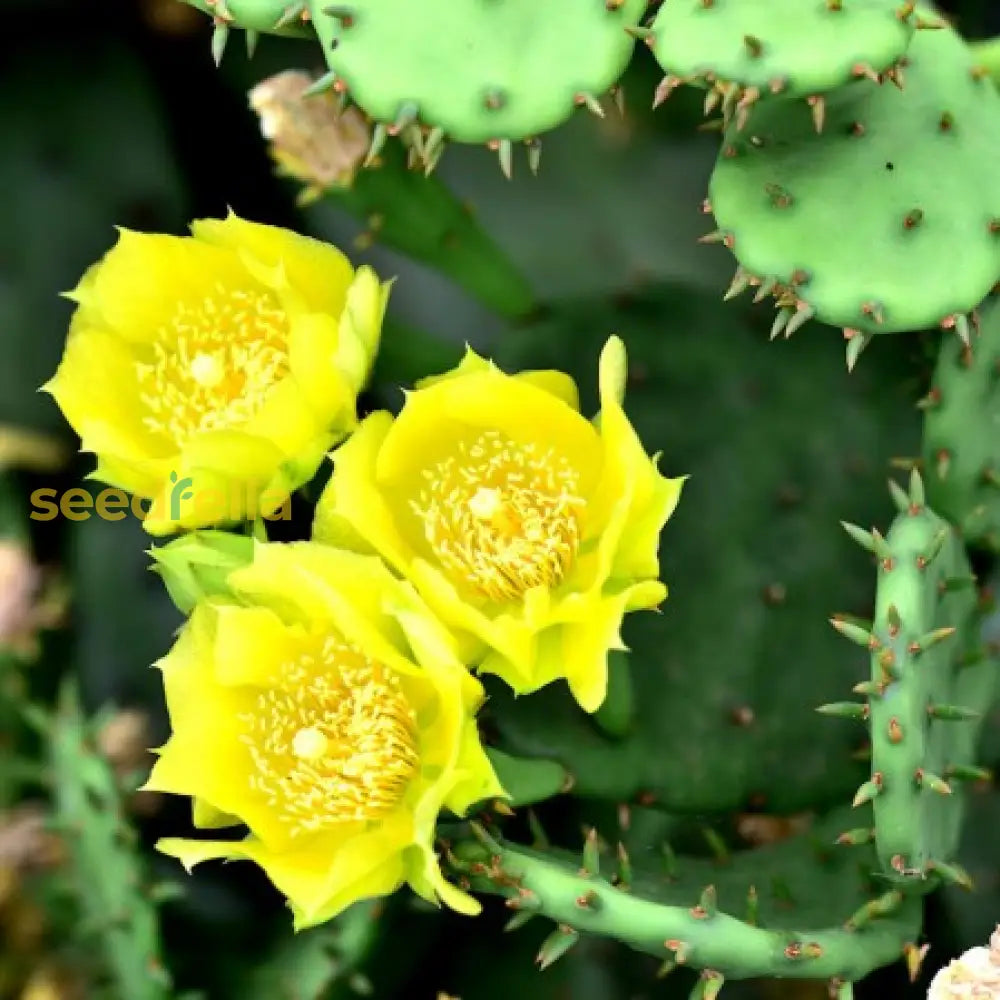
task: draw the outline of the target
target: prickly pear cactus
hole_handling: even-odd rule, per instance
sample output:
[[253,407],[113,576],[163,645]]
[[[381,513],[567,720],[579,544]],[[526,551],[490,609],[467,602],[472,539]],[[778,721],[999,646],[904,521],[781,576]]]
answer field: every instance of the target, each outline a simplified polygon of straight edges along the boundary
[[[979,725],[994,700],[999,663],[980,638],[984,616],[980,613],[972,570],[956,529],[927,507],[923,482],[918,473],[913,473],[908,494],[896,485],[892,491],[900,512],[885,536],[847,524],[850,535],[874,557],[879,580],[872,624],[836,616],[831,622],[842,634],[871,652],[871,675],[854,688],[868,700],[824,705],[819,711],[864,720],[870,729],[872,748],[872,773],[854,797],[855,806],[872,800],[874,811],[873,835],[883,871],[896,873],[900,883],[919,884],[936,874],[951,882],[968,883],[968,876],[952,862],[961,829],[963,780],[988,777],[986,769],[976,766],[975,754]],[[849,844],[868,839],[869,831],[855,829],[843,834]]]
[[738,4],[706,2],[702,0],[669,0],[660,9],[645,40],[667,75],[656,96],[661,99],[680,84],[696,83],[710,90],[707,112],[719,106],[742,115],[757,100],[770,95],[811,99],[810,107],[821,107],[817,96],[845,85],[862,76],[895,72],[908,46],[917,20],[913,3],[896,0],[824,0],[812,4],[794,0],[751,0]]
[[775,297],[779,311],[772,333],[790,335],[811,318],[845,329],[851,363],[873,334],[918,330],[941,325],[969,339],[970,317],[1000,275],[1000,179],[991,165],[1000,155],[1000,99],[992,82],[974,70],[974,60],[963,40],[950,27],[917,31],[897,74],[896,86],[866,77],[830,92],[809,113],[796,101],[760,101],[727,130],[710,186],[710,207],[719,228],[713,237],[729,246],[741,266],[732,292],[754,285]]
[[724,867],[706,859],[675,859],[658,869],[622,850],[602,852],[595,831],[589,833],[581,854],[507,846],[482,829],[450,848],[451,865],[477,890],[504,896],[519,926],[536,915],[557,924],[540,949],[537,962],[544,968],[560,959],[585,935],[600,933],[662,960],[661,976],[683,967],[700,971],[693,998],[716,997],[726,980],[759,977],[828,979],[833,997],[853,997],[851,983],[900,956],[919,931],[920,898],[892,891],[878,895],[866,874],[866,864],[831,846],[833,830],[845,817],[835,812],[797,840],[729,856]]
[[971,544],[1000,552],[1000,300],[992,299],[982,310],[978,335],[970,347],[948,340],[942,344],[930,391],[924,399],[925,423],[923,458],[928,493],[933,506],[960,527],[963,537]]
[[[482,3],[478,0],[433,1],[416,6],[403,0],[363,0],[331,6],[320,0],[310,0],[309,9],[334,79],[332,85],[346,92],[385,129],[395,133],[418,121],[435,131],[425,142],[425,157],[432,155],[444,138],[496,145],[503,160],[509,160],[512,141],[530,141],[567,119],[579,105],[598,107],[599,99],[617,82],[630,58],[634,40],[626,29],[634,27],[645,8],[644,0],[553,0],[543,5],[527,0]],[[438,65],[439,72],[427,73],[428,59]]]

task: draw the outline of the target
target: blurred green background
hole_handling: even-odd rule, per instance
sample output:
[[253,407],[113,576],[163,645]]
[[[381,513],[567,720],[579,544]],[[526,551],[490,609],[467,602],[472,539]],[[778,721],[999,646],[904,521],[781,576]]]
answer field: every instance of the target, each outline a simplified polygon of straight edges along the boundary
[[[155,885],[164,963],[173,981],[148,996],[201,995],[212,1000],[304,1000],[316,997],[608,1000],[687,996],[688,983],[655,980],[655,962],[606,941],[588,941],[543,975],[532,965],[544,928],[501,934],[504,912],[494,901],[480,922],[430,913],[406,893],[293,940],[283,902],[251,865],[205,867],[192,879],[150,849],[156,837],[187,828],[187,803],[127,794],[107,835],[113,842],[135,830],[136,871],[93,871],[65,842],[67,829],[117,811],[118,798],[95,777],[80,802],[57,803],[55,825],[45,793],[76,755],[101,750],[126,783],[149,764],[142,749],[162,743],[167,731],[158,674],[148,666],[167,650],[181,619],[147,565],[148,538],[134,521],[30,522],[25,498],[39,486],[68,489],[91,469],[50,398],[36,391],[58,364],[72,304],[58,297],[115,241],[114,225],[180,234],[191,218],[236,213],[329,239],[395,282],[384,353],[365,404],[399,405],[398,384],[453,360],[464,341],[524,364],[553,364],[592,374],[599,342],[617,329],[635,351],[635,417],[651,450],[665,449],[670,475],[698,468],[716,489],[692,496],[675,529],[667,579],[701,589],[700,604],[678,592],[678,647],[700,666],[709,653],[697,644],[712,610],[769,587],[783,587],[818,635],[838,601],[866,606],[868,580],[837,543],[816,539],[816,525],[832,537],[837,518],[885,517],[865,491],[898,446],[914,448],[919,419],[910,406],[929,361],[924,346],[888,344],[848,389],[835,333],[816,330],[788,345],[764,347],[770,315],[717,304],[733,267],[726,250],[695,243],[706,227],[701,207],[717,139],[699,130],[700,101],[683,93],[654,115],[648,108],[659,74],[642,45],[625,80],[628,114],[598,120],[582,113],[547,139],[540,177],[532,179],[522,161],[508,183],[485,148],[449,148],[437,172],[529,282],[541,305],[526,316],[503,317],[433,270],[364,237],[371,224],[328,199],[299,209],[296,184],[276,178],[246,93],[258,80],[287,67],[317,70],[315,46],[264,38],[252,63],[235,43],[217,71],[210,58],[208,20],[174,0],[0,0],[0,589],[0,608],[30,593],[28,635],[40,630],[39,650],[4,651],[0,783],[0,999],[41,1000],[108,996],[134,1000],[107,978],[107,950],[126,949],[103,922],[121,921],[130,942],[140,937]],[[718,786],[717,817],[705,799],[705,824],[753,807],[754,781],[775,786],[791,745],[804,763],[774,811],[786,814],[843,801],[857,774],[829,772],[829,753],[850,752],[850,740],[835,727],[809,750],[818,723],[806,708],[843,692],[843,673],[824,679],[823,666],[847,654],[824,634],[802,658],[819,676],[778,697],[768,685],[781,645],[759,647],[745,669],[721,675],[719,689],[663,704],[662,743],[689,724],[705,748],[718,718],[745,697],[772,702],[758,741]],[[1000,914],[999,795],[990,788],[974,797],[962,859],[981,885],[975,898],[935,897],[928,905],[929,968],[985,938]],[[46,725],[18,715],[27,700],[50,707],[64,678],[74,677],[85,713],[112,706],[95,726],[75,728],[72,704],[65,704],[64,746],[46,749]],[[806,515],[773,528],[773,494],[815,485],[836,421],[852,439],[837,452],[838,472]],[[1000,8],[988,0],[949,4],[971,38],[1000,30]],[[790,983],[726,987],[726,997],[822,998],[825,986]],[[551,818],[564,829],[614,813],[610,806],[584,801]],[[868,980],[861,997],[909,988],[898,967]],[[697,759],[676,758],[682,771],[741,752],[726,741]],[[108,912],[101,882],[137,883],[113,903],[136,912]],[[505,721],[509,740],[531,744],[532,715]],[[878,408],[867,407],[872,388],[889,369],[896,380]],[[988,733],[987,765],[1000,763],[997,719]],[[165,983],[153,965],[134,974]],[[747,563],[746,537],[758,538]]]

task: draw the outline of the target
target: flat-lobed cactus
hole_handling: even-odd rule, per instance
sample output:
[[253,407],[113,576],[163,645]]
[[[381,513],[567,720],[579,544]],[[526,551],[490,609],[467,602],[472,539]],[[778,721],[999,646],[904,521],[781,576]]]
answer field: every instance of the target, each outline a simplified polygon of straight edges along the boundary
[[961,828],[962,804],[959,782],[989,774],[974,764],[978,729],[996,694],[999,660],[979,639],[983,619],[969,562],[956,530],[927,506],[922,478],[914,471],[908,494],[894,483],[893,494],[900,512],[886,535],[845,524],[850,535],[876,559],[878,582],[874,618],[869,624],[841,615],[831,620],[840,633],[870,651],[872,674],[853,689],[868,700],[823,705],[820,712],[867,721],[872,743],[872,775],[857,791],[854,804],[873,803],[874,825],[872,831],[856,828],[844,834],[844,843],[858,843],[873,835],[882,869],[901,886],[925,885],[933,874],[964,885],[970,880],[953,861]]
[[416,6],[408,0],[359,0],[331,6],[324,0],[309,0],[309,10],[331,72],[331,85],[348,93],[377,123],[376,144],[386,131],[393,135],[419,122],[433,130],[425,137],[412,133],[428,161],[439,156],[445,139],[490,144],[497,149],[506,173],[511,171],[512,141],[526,141],[531,155],[538,153],[537,136],[568,119],[577,107],[586,105],[601,114],[599,98],[616,83],[630,59],[634,41],[626,29],[634,27],[645,9],[645,0],[549,0],[544,5],[531,0],[429,0]]
[[716,997],[727,979],[766,977],[828,980],[834,997],[852,997],[851,984],[876,968],[902,957],[919,933],[921,899],[894,891],[879,893],[868,875],[871,865],[831,846],[833,832],[845,818],[839,809],[795,839],[728,856],[724,865],[708,859],[669,857],[669,865],[656,869],[621,849],[603,857],[595,832],[588,833],[582,856],[563,851],[531,849],[505,844],[481,827],[473,827],[474,834],[445,848],[452,867],[474,890],[504,896],[518,926],[535,915],[555,921],[556,928],[543,944],[537,960],[543,969],[564,955],[584,933],[611,937],[663,961],[662,975],[680,966],[701,971],[691,998]]
[[951,27],[916,32],[896,78],[902,89],[864,78],[826,94],[823,121],[814,123],[798,101],[762,101],[752,107],[742,130],[730,124],[711,180],[709,203],[719,229],[712,237],[728,245],[740,264],[731,294],[757,284],[762,295],[773,293],[779,308],[772,335],[793,333],[812,317],[845,330],[850,365],[873,334],[917,330],[940,325],[969,338],[969,317],[1000,276],[1000,178],[992,165],[1000,155],[1000,99],[992,82],[977,71],[967,46]]
[[822,95],[858,78],[895,74],[918,20],[913,3],[896,0],[823,0],[811,4],[795,0],[746,0],[739,4],[698,0],[667,0],[659,11],[645,40],[667,75],[656,92],[658,104],[677,86],[693,83],[707,88],[706,114],[719,107],[727,118],[734,113],[739,127],[752,104],[773,95],[806,98],[816,117],[822,114]]
[[969,348],[950,339],[942,343],[930,390],[922,404],[925,410],[923,464],[929,500],[936,509],[959,527],[967,543],[1000,552],[1000,300],[992,298],[981,311],[979,334]]

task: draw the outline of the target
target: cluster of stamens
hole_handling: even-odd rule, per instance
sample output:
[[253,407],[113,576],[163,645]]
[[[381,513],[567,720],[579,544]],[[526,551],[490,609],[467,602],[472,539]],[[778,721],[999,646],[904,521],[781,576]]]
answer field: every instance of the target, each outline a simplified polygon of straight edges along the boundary
[[243,717],[245,741],[255,766],[250,783],[284,819],[293,835],[329,829],[343,822],[372,820],[388,814],[398,805],[419,767],[418,739],[414,713],[396,674],[338,638],[327,636],[312,654],[307,653],[283,667],[279,683],[259,694],[256,710]]
[[533,587],[557,585],[563,579],[579,548],[584,501],[579,495],[579,475],[562,455],[533,443],[517,443],[496,431],[486,431],[470,442],[460,442],[455,453],[422,472],[426,485],[411,506],[422,522],[427,543],[450,576],[478,596],[499,603],[516,600]]
[[164,435],[179,445],[202,431],[243,427],[259,412],[272,388],[288,372],[287,316],[270,292],[228,289],[220,285],[214,293],[195,303],[178,302],[172,317],[159,329],[150,346],[147,358],[137,364],[140,396],[146,411],[143,422],[150,431]]

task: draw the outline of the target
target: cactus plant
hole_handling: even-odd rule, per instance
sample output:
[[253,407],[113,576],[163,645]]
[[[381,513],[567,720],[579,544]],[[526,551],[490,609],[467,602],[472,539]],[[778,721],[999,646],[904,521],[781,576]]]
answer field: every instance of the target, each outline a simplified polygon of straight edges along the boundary
[[734,122],[726,133],[710,186],[709,202],[719,228],[714,237],[730,246],[740,265],[732,292],[758,285],[760,295],[774,294],[779,310],[772,333],[790,336],[811,318],[846,329],[851,363],[872,335],[943,326],[969,340],[970,318],[1000,274],[999,184],[989,165],[1000,150],[1000,98],[990,80],[974,72],[974,59],[953,28],[917,31],[905,57],[905,84],[902,89],[864,78],[826,94],[822,121],[813,122],[794,101],[763,101],[751,107],[746,121]]
[[[943,11],[907,0],[143,0],[129,20],[51,0],[44,41],[1,70],[0,107],[12,155],[0,165],[0,317],[0,524],[23,554],[64,566],[73,584],[71,626],[10,644],[19,581],[0,564],[0,808],[50,810],[66,855],[52,872],[17,868],[17,890],[46,910],[46,946],[20,947],[8,904],[9,826],[0,818],[0,1000],[59,993],[61,960],[98,1000],[174,1000],[174,995],[279,1000],[530,997],[760,999],[785,980],[840,1000],[925,979],[995,927],[998,625],[993,592],[1000,541],[997,387],[1000,257],[998,43],[962,0]],[[127,364],[109,349],[65,380],[110,484],[171,475],[145,408],[206,407],[204,463],[287,473],[305,461],[296,444],[331,397],[327,367],[348,378],[342,445],[274,520],[223,521],[150,547],[140,515],[38,518],[37,486],[66,491],[92,462],[53,463],[47,438],[23,433],[57,426],[34,388],[104,326],[129,338]],[[103,717],[79,703],[138,702],[162,744],[155,793],[132,794],[94,748]],[[113,225],[179,232],[185,191],[193,210],[282,225],[199,224],[203,269],[164,260],[169,236],[128,235],[139,256],[111,282],[109,257],[79,284],[69,340],[53,299],[109,247]],[[265,351],[244,312],[225,311],[246,354],[202,350],[219,333],[209,272],[225,258],[267,312]],[[328,671],[275,692],[266,671],[323,630]],[[385,323],[368,279],[337,293],[337,253],[289,234],[297,228],[335,244],[392,286]],[[603,704],[575,703],[561,680],[580,664],[609,679]],[[845,329],[848,372],[836,337],[790,336],[811,320]],[[37,13],[8,2],[4,22],[37,37]],[[181,873],[165,853],[195,868],[175,906],[158,906]],[[938,976],[935,989],[984,966],[982,950]],[[476,593],[459,570],[487,565],[498,586]],[[187,389],[147,379],[167,354]],[[735,298],[746,291],[779,305],[775,322]],[[685,486],[661,533],[666,479]],[[516,601],[531,629],[493,627]],[[727,291],[713,265],[733,255],[740,266]],[[694,246],[701,197],[715,228]],[[124,57],[113,38],[141,39],[141,60]],[[512,183],[481,167],[486,144]],[[323,495],[330,529],[309,537]],[[26,113],[39,87],[52,114]],[[636,116],[624,88],[656,110]],[[230,40],[247,42],[214,73]],[[535,181],[543,141],[551,169]],[[136,155],[112,155],[126,133]],[[267,431],[267,452],[242,446]],[[515,947],[498,946],[501,916]]]
[[667,74],[656,95],[659,101],[683,83],[697,82],[709,89],[707,112],[721,105],[724,114],[734,110],[740,118],[755,101],[772,96],[808,98],[812,109],[822,108],[822,95],[861,77],[895,73],[918,21],[913,4],[891,0],[866,0],[844,4],[839,0],[805,5],[792,0],[773,2],[749,2],[738,5],[704,3],[699,0],[674,0],[662,6],[645,40]]

